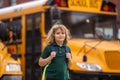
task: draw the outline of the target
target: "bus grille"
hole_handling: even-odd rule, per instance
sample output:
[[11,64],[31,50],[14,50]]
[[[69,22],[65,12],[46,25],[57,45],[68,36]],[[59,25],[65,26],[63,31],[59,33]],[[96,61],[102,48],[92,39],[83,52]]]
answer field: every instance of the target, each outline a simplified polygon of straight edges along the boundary
[[105,57],[106,63],[110,69],[120,69],[120,52],[116,51],[106,51],[105,53]]

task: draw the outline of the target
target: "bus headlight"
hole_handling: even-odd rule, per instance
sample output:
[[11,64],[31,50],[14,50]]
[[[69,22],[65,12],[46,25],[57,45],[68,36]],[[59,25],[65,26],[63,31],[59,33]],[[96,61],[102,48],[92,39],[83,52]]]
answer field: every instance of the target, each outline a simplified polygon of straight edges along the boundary
[[6,71],[11,72],[9,71],[16,72],[21,72],[21,68],[20,64],[16,64],[10,63],[6,65]]
[[93,71],[98,71],[98,72],[102,71],[102,68],[97,64],[89,64],[77,62],[76,65],[81,68],[86,70]]

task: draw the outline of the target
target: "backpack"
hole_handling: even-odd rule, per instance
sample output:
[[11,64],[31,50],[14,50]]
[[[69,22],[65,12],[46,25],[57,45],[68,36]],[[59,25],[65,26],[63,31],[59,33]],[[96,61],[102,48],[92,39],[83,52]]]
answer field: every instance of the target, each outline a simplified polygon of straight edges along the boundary
[[[42,80],[45,80],[45,76],[46,70],[50,63],[50,61],[44,68],[42,76]],[[52,45],[50,45],[51,52],[54,51],[56,51],[55,47]],[[65,52],[68,53],[70,52],[68,51],[70,51],[68,46],[65,46]]]

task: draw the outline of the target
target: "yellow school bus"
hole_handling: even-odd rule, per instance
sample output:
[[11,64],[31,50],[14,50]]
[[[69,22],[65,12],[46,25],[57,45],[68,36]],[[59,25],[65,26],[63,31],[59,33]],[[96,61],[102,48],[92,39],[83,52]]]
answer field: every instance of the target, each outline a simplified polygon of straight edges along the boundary
[[[23,73],[23,79],[26,80],[40,80],[41,78],[41,69],[39,65],[38,67],[38,60],[44,48],[47,44],[46,41],[46,37],[47,33],[53,24],[54,20],[53,19],[54,15],[51,16],[51,7],[54,5],[58,5],[57,9],[61,10],[60,11],[60,19],[61,23],[65,25],[70,30],[71,34],[72,37],[68,43],[71,49],[72,53],[72,60],[73,64],[70,68],[69,67],[71,80],[119,80],[120,72],[120,63],[119,65],[120,59],[120,45],[117,44],[113,42],[114,40],[118,39],[119,31],[117,24],[117,18],[116,20],[117,13],[115,4],[111,3],[112,2],[107,2],[104,0],[47,0],[38,0],[26,3],[6,8],[1,9],[0,12],[0,21],[1,21],[8,25],[8,27],[7,28],[12,32],[8,34],[10,35],[13,37],[9,39],[7,45],[6,43],[7,48],[12,48],[20,54],[21,54],[20,60]],[[11,74],[13,74],[12,71]]]

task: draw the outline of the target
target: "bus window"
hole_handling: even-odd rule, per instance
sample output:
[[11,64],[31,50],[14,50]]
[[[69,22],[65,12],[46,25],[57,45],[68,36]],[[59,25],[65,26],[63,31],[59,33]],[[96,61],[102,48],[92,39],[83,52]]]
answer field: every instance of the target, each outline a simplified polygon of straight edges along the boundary
[[9,32],[10,31],[13,33],[9,35],[11,36],[10,39],[12,36],[13,40],[14,43],[14,41],[21,42],[21,30],[22,26],[21,23],[21,19],[17,18],[18,19],[14,19],[11,23],[10,21],[7,25],[8,25]]
[[[102,37],[105,39],[115,39],[114,33],[113,26],[115,26],[115,22],[114,21],[107,18],[106,22],[104,18],[100,21],[99,20],[99,24],[96,23],[96,29],[94,30],[98,31],[97,30],[102,32],[103,33]],[[99,33],[99,35],[100,35],[100,34]]]
[[[40,42],[40,13],[38,13],[36,14],[28,15],[27,18],[26,24],[27,28],[26,26],[27,32],[26,30],[27,36],[27,42],[26,40],[27,44],[27,51],[26,49],[27,53],[30,53],[32,50],[32,43],[30,42],[34,42],[35,50],[35,52],[40,52],[40,46],[39,48]],[[37,41],[36,42],[36,40],[37,40]],[[39,42],[39,43],[38,44],[38,42]]]
[[[40,44],[41,40],[40,28],[41,20],[41,16],[40,18],[41,14],[39,13],[34,13],[36,14],[31,14],[26,16],[26,63],[27,61],[26,66],[26,80],[33,80],[33,78],[37,80],[37,79],[40,74],[40,70],[38,66],[39,65],[34,65],[37,64],[38,64],[36,60],[37,60],[40,55],[41,51],[40,49],[42,48],[40,48],[41,42]],[[32,73],[36,72],[37,74],[37,75]],[[32,65],[34,66],[31,66]]]
[[9,34],[6,23],[1,21],[0,22],[0,41],[4,42],[9,41]]
[[52,25],[51,22],[52,22],[51,19],[50,9],[48,9],[47,11],[46,9],[45,16],[45,31],[47,34],[50,29]]
[[118,31],[118,39],[120,39],[120,28]]
[[16,18],[13,18],[12,21],[6,20],[2,21],[6,24],[7,32],[8,35],[4,36],[3,42],[5,42],[7,44],[12,44],[21,43],[21,31],[22,27],[21,22],[21,18],[20,17]]
[[115,21],[116,23],[115,16],[112,16],[112,17],[108,15],[93,14],[91,13],[92,14],[76,12],[63,11],[62,14],[62,20],[63,24],[64,24],[69,28],[72,35],[72,37],[81,38],[97,38],[96,35],[96,31],[94,30],[98,29],[103,33],[105,37],[104,39],[114,39],[115,37],[113,27],[115,27]]
[[95,15],[95,14],[82,13],[78,12],[71,12],[73,11],[69,12],[66,11],[62,12],[62,18],[63,24],[64,24],[69,28],[72,35],[72,37],[81,38],[85,38],[89,37],[90,38],[94,38],[93,32],[95,31],[93,31],[94,25],[94,19],[93,19]]

